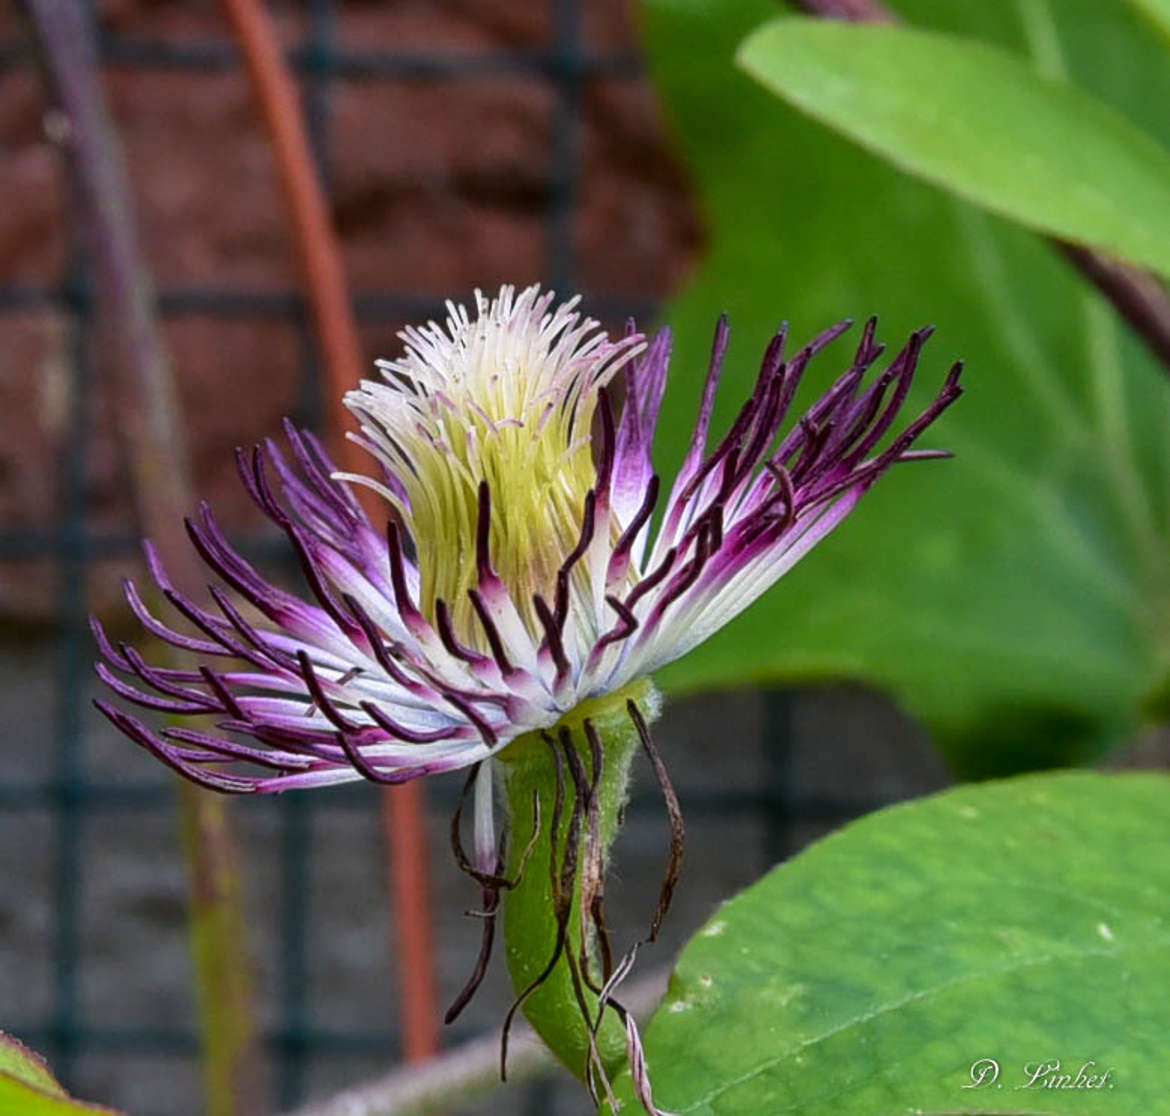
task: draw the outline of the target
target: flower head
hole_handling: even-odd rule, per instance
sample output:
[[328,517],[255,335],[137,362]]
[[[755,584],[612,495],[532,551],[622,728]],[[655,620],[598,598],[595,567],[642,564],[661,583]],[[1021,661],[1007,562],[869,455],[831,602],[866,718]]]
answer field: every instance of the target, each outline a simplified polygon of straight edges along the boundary
[[[671,338],[665,330],[647,344],[635,332],[613,342],[569,302],[555,308],[552,293],[504,288],[492,301],[478,294],[475,314],[449,304],[448,321],[402,332],[405,353],[345,399],[363,427],[360,440],[382,468],[376,478],[339,473],[313,435],[285,425],[291,460],[272,441],[237,455],[241,477],[255,503],[289,536],[317,599],[310,604],[269,583],[229,545],[206,504],[187,526],[202,559],[267,622],[255,623],[223,588],[212,589],[213,610],[178,592],[148,544],[150,570],[164,596],[200,634],[181,633],[150,614],[132,583],[126,589],[130,605],[149,632],[206,660],[197,670],[151,667],[128,645],[113,646],[95,620],[102,678],[120,697],[153,710],[220,717],[217,734],[178,726],[154,730],[105,701],[98,706],[118,727],[188,778],[222,792],[268,792],[366,779],[389,783],[477,764],[523,733],[553,727],[584,700],[614,693],[690,650],[748,606],[845,518],[867,489],[894,463],[935,454],[910,449],[919,435],[959,394],[957,364],[933,404],[880,448],[904,403],[928,330],[921,330],[868,385],[865,375],[883,353],[869,321],[847,370],[797,423],[782,431],[799,382],[810,360],[849,326],[835,326],[789,356],[783,329],[767,347],[754,389],[721,441],[709,448],[708,430],[729,333],[721,320],[689,451],[667,494],[652,466],[651,445],[667,376]],[[388,503],[389,529],[378,529],[348,487],[355,482],[374,488]],[[625,400],[619,407],[613,381],[624,376]]]
[[[273,792],[363,779],[393,784],[431,773],[470,767],[475,805],[475,854],[463,853],[458,811],[452,829],[457,860],[483,887],[484,943],[474,974],[447,1016],[457,1015],[483,976],[502,890],[521,934],[552,925],[551,958],[508,951],[520,994],[508,1017],[551,980],[552,1021],[540,1033],[596,1089],[612,1067],[600,1029],[608,1009],[617,1014],[637,1093],[647,1111],[656,1113],[636,1025],[612,993],[632,965],[637,946],[614,965],[603,913],[604,856],[621,804],[633,739],[642,742],[663,788],[671,822],[671,855],[648,940],[655,938],[674,889],[682,848],[682,817],[638,703],[654,700],[647,676],[700,643],[742,611],[840,523],[881,475],[897,462],[939,454],[911,449],[917,438],[959,395],[957,364],[926,411],[891,436],[929,331],[918,331],[880,374],[866,379],[882,352],[871,319],[845,372],[795,424],[785,422],[809,361],[849,327],[835,326],[789,356],[783,329],[766,349],[754,388],[721,440],[709,447],[709,428],[729,333],[721,319],[689,451],[668,490],[653,470],[651,446],[666,383],[671,341],[665,330],[648,343],[632,330],[615,342],[551,293],[505,288],[491,301],[477,293],[475,313],[450,305],[446,324],[403,331],[404,353],[345,399],[362,426],[357,440],[381,467],[376,477],[339,473],[313,435],[285,424],[291,459],[271,440],[237,456],[247,492],[295,547],[315,599],[309,603],[268,582],[229,545],[206,504],[187,525],[193,545],[226,586],[211,587],[212,608],[179,593],[148,544],[148,565],[163,596],[197,633],[179,631],[152,615],[132,583],[125,587],[130,606],[150,633],[203,660],[194,670],[151,666],[128,644],[113,645],[95,619],[102,680],[129,702],[167,713],[215,717],[217,731],[173,726],[155,730],[106,701],[97,705],[116,726],[190,780],[227,793]],[[526,845],[496,837],[492,756],[527,733],[536,738],[505,756],[510,812],[533,833]],[[525,862],[542,834],[554,889],[549,910],[548,880],[522,889]],[[368,486],[385,499],[387,528],[377,527],[350,488]],[[580,1002],[584,1031],[558,1022],[569,994]],[[571,926],[575,893],[582,926]],[[613,728],[614,711],[634,731]],[[535,1023],[545,1009],[524,1006]]]

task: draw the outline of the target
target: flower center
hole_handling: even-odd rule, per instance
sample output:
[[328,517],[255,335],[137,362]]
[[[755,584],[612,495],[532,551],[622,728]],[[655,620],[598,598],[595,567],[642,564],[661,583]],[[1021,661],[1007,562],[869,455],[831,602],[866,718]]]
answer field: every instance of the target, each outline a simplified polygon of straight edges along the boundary
[[506,286],[493,301],[476,292],[476,318],[451,303],[445,330],[436,323],[403,330],[404,356],[379,363],[385,382],[365,382],[345,400],[361,422],[366,444],[391,475],[385,485],[373,484],[396,506],[414,541],[420,578],[420,607],[433,621],[438,600],[446,602],[459,638],[482,649],[485,641],[467,592],[478,584],[476,546],[480,484],[486,480],[491,494],[489,549],[492,563],[524,618],[535,628],[534,592],[550,600],[558,569],[579,541],[586,496],[596,479],[590,434],[599,390],[641,346],[641,337],[632,336],[612,343],[594,322],[575,313],[576,298],[552,310],[553,294],[532,286],[517,296]]

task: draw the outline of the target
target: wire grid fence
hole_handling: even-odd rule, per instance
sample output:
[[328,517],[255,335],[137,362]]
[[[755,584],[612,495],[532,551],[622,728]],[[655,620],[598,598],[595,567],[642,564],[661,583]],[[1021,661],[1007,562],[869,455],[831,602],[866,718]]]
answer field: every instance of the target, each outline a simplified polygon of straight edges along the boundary
[[[131,534],[96,534],[87,526],[87,441],[91,430],[94,286],[79,234],[74,228],[66,267],[55,286],[0,285],[0,315],[51,309],[69,324],[70,407],[60,462],[56,527],[49,532],[0,528],[0,564],[38,560],[55,566],[52,763],[48,777],[23,780],[11,764],[0,778],[0,818],[45,813],[51,820],[53,860],[50,1009],[44,1018],[21,1018],[19,1005],[3,1004],[3,1025],[46,1054],[67,1088],[74,1084],[79,1059],[93,1051],[130,1058],[197,1055],[198,1035],[193,1021],[166,1026],[109,1023],[86,1015],[79,994],[84,956],[79,897],[89,875],[102,870],[87,854],[86,828],[102,812],[171,811],[174,797],[166,780],[144,764],[141,780],[101,780],[87,772],[81,752],[93,652],[86,620],[87,584],[95,561],[136,551],[137,541]],[[583,43],[584,0],[554,0],[553,36],[547,47],[453,56],[362,50],[337,45],[338,6],[331,0],[309,0],[306,38],[291,55],[302,89],[312,142],[327,184],[331,94],[337,82],[407,79],[444,83],[497,75],[537,76],[556,91],[548,159],[545,281],[559,291],[576,290],[574,209],[581,182],[580,140],[583,81],[592,76],[638,80],[643,70],[636,52],[590,53]],[[313,958],[307,929],[313,895],[308,874],[315,815],[323,804],[374,812],[377,796],[327,792],[317,795],[288,795],[270,806],[279,813],[280,910],[277,1009],[263,1036],[274,1063],[275,1102],[286,1108],[304,1100],[308,1060],[329,1054],[368,1054],[393,1063],[399,1047],[393,1025],[366,1029],[330,1027],[314,1018],[309,976]],[[764,699],[761,779],[741,788],[680,787],[689,822],[750,816],[759,819],[761,847],[751,855],[762,865],[774,862],[819,830],[861,813],[874,803],[799,791],[792,780],[793,750],[802,746],[792,725],[799,698],[779,692]],[[222,319],[269,317],[295,322],[301,334],[300,420],[312,426],[320,417],[320,374],[306,310],[298,293],[255,289],[162,287],[157,300],[163,316],[196,313]],[[152,71],[216,71],[240,66],[233,44],[154,39],[96,30],[104,65]],[[397,321],[437,311],[436,299],[394,289],[358,292],[356,310],[362,321]],[[656,309],[645,300],[600,294],[589,296],[590,311],[611,318],[633,314],[644,320]],[[555,1092],[539,1081],[510,1098],[509,1110],[554,1113]],[[26,46],[14,39],[0,42],[0,68],[32,65]],[[271,539],[243,539],[244,551],[272,562]],[[636,794],[630,816],[658,809],[647,794]],[[450,789],[431,796],[437,812],[451,803]]]

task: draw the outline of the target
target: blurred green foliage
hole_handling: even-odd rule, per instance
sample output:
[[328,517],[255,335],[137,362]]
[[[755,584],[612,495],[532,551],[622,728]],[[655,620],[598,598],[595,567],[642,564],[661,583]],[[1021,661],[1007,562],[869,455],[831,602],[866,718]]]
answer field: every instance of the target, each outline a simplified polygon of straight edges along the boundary
[[1125,1],[1157,30],[1170,39],[1170,0],[1127,0]]
[[[980,776],[1092,759],[1164,708],[1170,670],[1170,386],[1163,371],[1104,301],[1044,240],[907,176],[778,101],[733,65],[737,47],[750,32],[788,8],[765,0],[646,0],[651,68],[705,210],[710,246],[699,274],[667,314],[678,336],[658,449],[664,471],[678,463],[693,423],[714,322],[722,310],[732,318],[732,345],[715,430],[745,397],[770,333],[787,318],[798,341],[844,316],[880,315],[879,335],[896,346],[918,325],[936,324],[910,410],[925,403],[956,356],[967,360],[966,395],[923,442],[955,451],[956,460],[903,466],[882,480],[845,524],[739,620],[662,675],[673,689],[854,677],[882,688],[926,722],[959,775]],[[1165,143],[1170,139],[1170,70],[1159,35],[1123,0],[899,0],[894,6],[911,25],[967,35],[1037,58]],[[808,402],[852,356],[846,338],[816,359],[803,399]]]

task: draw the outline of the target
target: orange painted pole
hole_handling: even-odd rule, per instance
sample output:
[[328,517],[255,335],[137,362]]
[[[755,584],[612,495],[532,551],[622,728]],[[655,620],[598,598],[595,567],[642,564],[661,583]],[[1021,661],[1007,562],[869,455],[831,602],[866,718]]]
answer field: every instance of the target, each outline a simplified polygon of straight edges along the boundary
[[[340,252],[302,118],[298,91],[281,52],[272,22],[258,0],[225,0],[270,137],[296,237],[304,281],[312,308],[328,386],[327,412],[328,440],[343,468],[357,472],[368,466],[361,451],[343,436],[352,419],[342,402],[343,393],[359,384],[362,366],[360,345]],[[430,885],[423,788],[419,781],[383,790],[383,821],[388,845],[391,899],[397,920],[399,974],[402,986],[402,1022],[405,1059],[416,1063],[438,1052],[438,997],[430,916]]]

